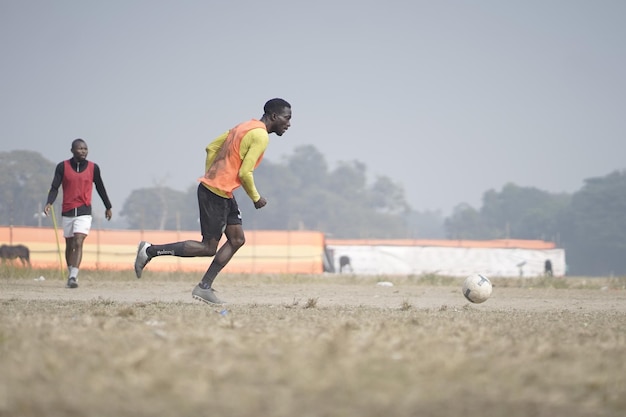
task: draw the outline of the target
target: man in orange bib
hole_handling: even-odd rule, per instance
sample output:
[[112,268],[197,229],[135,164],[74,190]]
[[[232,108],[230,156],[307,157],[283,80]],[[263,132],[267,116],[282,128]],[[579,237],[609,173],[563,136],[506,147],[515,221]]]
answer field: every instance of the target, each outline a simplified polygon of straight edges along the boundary
[[[198,197],[202,241],[185,241],[159,245],[141,241],[138,247],[135,263],[135,270],[137,278],[141,277],[143,269],[152,258],[165,255],[184,257],[206,257],[215,256],[201,281],[192,291],[193,298],[211,304],[224,304],[216,295],[212,285],[217,275],[225,266],[236,252],[245,242],[241,215],[232,191],[242,186],[258,210],[267,204],[266,199],[259,194],[254,182],[253,171],[258,166],[269,143],[269,134],[274,133],[281,137],[290,126],[292,113],[290,104],[282,99],[276,98],[265,102],[263,116],[258,120],[254,119],[241,123],[218,137],[206,147],[207,156],[204,176],[199,178]],[[224,233],[228,240],[218,249],[218,244]]]

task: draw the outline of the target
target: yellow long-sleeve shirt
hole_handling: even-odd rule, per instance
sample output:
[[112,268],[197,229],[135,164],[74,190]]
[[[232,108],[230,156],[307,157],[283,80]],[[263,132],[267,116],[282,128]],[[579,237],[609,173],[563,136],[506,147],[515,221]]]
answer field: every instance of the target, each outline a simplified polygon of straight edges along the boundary
[[260,162],[269,143],[269,137],[264,123],[254,119],[247,122],[242,123],[221,135],[209,144],[206,148],[207,155],[205,166],[205,175],[199,180],[211,191],[225,198],[232,198],[232,192],[241,185],[254,203],[261,197],[255,185],[253,172]]

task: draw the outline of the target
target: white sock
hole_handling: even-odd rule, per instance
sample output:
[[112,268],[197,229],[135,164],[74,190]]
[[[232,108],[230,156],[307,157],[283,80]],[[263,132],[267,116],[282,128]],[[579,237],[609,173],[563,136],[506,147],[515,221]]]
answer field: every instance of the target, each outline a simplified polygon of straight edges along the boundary
[[75,267],[71,267],[69,268],[70,272],[70,278],[77,278],[77,277],[79,270],[79,269]]

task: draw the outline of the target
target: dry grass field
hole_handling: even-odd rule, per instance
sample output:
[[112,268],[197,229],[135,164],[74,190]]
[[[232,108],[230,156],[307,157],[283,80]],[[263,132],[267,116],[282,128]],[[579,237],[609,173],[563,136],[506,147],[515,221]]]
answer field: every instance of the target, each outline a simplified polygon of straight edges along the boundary
[[[66,289],[58,271],[31,271],[4,267],[0,272],[0,416],[238,416],[319,417],[342,416],[376,417],[385,416],[625,416],[626,408],[626,280],[597,278],[533,279],[494,279],[494,295],[484,304],[469,304],[459,292],[462,280],[435,276],[410,277],[304,276],[220,276],[216,283],[219,295],[230,303],[221,309],[193,301],[190,293],[199,276],[147,272],[140,281],[131,273],[81,271],[78,290]],[[394,286],[377,286],[378,281],[391,281]]]

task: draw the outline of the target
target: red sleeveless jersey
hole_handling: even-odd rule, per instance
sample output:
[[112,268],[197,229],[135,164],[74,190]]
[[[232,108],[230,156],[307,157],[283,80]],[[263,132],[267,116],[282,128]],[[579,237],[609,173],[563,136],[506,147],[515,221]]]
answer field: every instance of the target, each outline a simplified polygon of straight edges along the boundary
[[62,182],[63,188],[63,196],[62,211],[65,212],[84,205],[89,206],[91,205],[94,176],[94,164],[86,161],[87,166],[83,171],[77,172],[73,170],[69,159],[64,162],[64,174]]

